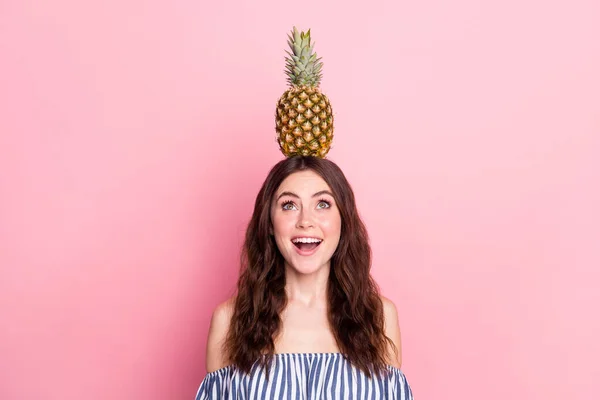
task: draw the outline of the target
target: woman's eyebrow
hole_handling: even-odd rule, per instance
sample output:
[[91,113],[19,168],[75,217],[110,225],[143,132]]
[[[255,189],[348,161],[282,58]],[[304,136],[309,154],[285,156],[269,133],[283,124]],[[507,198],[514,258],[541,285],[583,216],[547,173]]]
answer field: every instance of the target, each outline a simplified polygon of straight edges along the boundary
[[278,201],[281,197],[288,196],[296,198],[301,198],[298,195],[292,192],[288,191],[283,191],[277,198]]
[[316,197],[320,196],[324,194],[331,195],[329,196],[334,197],[332,193],[330,191],[326,190],[322,190],[314,194],[312,197]]

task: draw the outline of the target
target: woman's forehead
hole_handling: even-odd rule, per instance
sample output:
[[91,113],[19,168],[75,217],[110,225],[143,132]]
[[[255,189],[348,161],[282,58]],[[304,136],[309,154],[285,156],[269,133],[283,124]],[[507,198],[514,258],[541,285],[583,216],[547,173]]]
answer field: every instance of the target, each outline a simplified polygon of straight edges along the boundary
[[292,192],[299,196],[303,196],[307,195],[311,196],[316,193],[325,191],[332,192],[331,188],[323,178],[318,174],[311,170],[306,170],[294,173],[288,176],[280,185],[276,192],[276,196],[280,196],[283,192]]

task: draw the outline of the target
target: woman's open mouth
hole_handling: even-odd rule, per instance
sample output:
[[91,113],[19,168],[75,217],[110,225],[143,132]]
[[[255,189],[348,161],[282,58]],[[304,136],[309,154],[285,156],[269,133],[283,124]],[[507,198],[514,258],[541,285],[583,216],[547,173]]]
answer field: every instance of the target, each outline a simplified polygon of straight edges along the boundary
[[299,237],[291,239],[293,243],[298,253],[302,255],[310,255],[314,253],[323,241],[322,239],[310,237]]

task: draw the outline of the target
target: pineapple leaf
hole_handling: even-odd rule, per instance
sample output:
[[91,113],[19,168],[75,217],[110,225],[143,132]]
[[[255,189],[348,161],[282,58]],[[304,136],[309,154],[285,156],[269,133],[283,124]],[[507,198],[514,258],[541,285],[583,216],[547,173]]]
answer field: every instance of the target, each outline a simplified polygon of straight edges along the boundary
[[289,50],[286,50],[287,57],[285,57],[285,72],[288,77],[287,82],[292,85],[304,85],[318,87],[321,77],[322,63],[314,51],[314,43],[311,37],[311,31],[309,28],[306,32],[300,31],[294,26],[290,33],[287,35]]
[[293,34],[294,42],[297,43],[301,41],[302,37],[301,33],[294,27]]

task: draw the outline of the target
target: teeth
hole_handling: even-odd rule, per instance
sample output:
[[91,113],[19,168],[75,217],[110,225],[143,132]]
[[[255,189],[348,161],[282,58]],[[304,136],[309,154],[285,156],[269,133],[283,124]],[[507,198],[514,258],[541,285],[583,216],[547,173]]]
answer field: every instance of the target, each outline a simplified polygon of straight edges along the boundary
[[323,240],[315,238],[297,238],[292,240],[294,244],[295,243],[319,243]]

